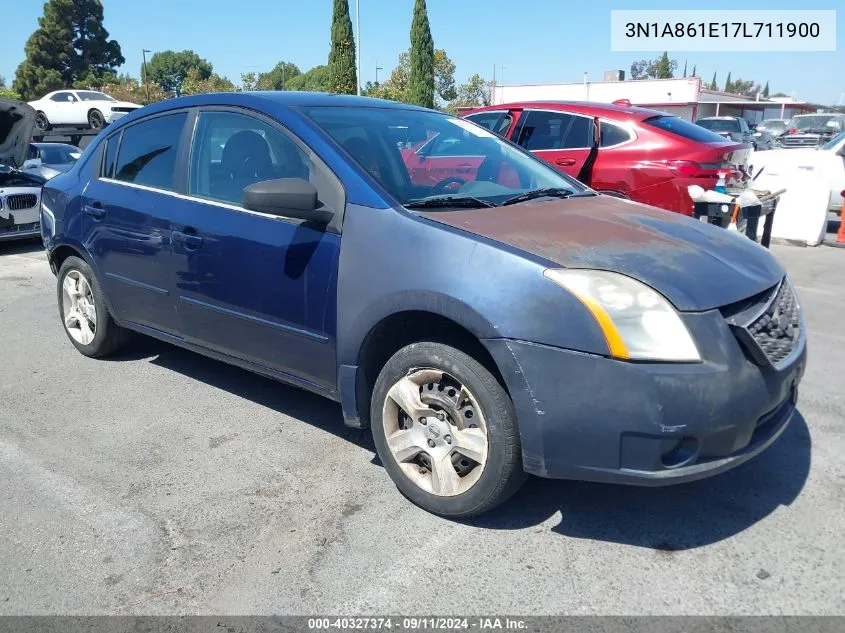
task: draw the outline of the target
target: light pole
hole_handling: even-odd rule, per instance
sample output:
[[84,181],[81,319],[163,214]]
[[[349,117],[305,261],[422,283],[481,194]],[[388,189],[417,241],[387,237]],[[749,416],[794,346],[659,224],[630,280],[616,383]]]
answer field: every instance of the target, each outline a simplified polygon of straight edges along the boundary
[[376,70],[375,79],[375,84],[377,85],[379,84],[378,79],[378,72],[384,69],[381,67],[377,65],[379,64],[376,64],[376,67],[375,72]]
[[147,74],[146,57],[146,53],[152,52],[146,49],[142,49],[143,69],[143,83],[145,91],[146,101],[148,105],[149,101],[149,94],[147,82]]
[[361,57],[360,53],[361,45],[360,16],[360,0],[356,0],[356,19],[357,41],[356,51],[357,67],[356,79],[357,87],[357,95],[361,97]]

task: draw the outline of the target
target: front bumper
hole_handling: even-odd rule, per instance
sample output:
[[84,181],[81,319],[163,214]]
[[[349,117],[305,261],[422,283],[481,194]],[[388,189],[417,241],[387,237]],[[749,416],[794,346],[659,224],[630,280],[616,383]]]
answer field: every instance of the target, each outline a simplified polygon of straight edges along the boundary
[[736,467],[762,452],[783,433],[794,413],[798,387],[806,361],[806,340],[803,336],[790,357],[776,367],[755,365],[744,351],[718,311],[684,316],[705,361],[696,364],[632,363],[520,341],[496,339],[483,341],[501,370],[516,408],[523,450],[523,467],[529,473],[543,477],[656,486],[696,480]]

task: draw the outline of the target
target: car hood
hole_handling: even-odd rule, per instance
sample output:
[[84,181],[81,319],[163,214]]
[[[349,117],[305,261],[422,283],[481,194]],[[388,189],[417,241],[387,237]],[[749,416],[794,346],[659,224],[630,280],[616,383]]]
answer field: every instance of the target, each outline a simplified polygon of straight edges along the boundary
[[16,100],[0,98],[0,164],[6,165],[13,168],[18,168],[23,164],[26,158],[33,129],[36,113],[34,109],[27,104]]
[[681,311],[699,311],[711,309],[740,301],[775,286],[785,273],[773,256],[765,249],[743,235],[703,223],[681,215],[609,196],[596,196],[534,202],[506,207],[420,213],[428,219],[488,238],[545,259],[558,266],[613,271],[633,277],[658,290]]

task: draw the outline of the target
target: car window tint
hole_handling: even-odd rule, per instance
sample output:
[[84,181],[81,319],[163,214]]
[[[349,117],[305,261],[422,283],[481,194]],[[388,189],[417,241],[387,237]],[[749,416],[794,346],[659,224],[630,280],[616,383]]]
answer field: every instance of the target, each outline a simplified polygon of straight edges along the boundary
[[107,139],[101,173],[102,176],[108,178],[113,178],[114,172],[115,164],[120,143],[121,135],[118,133]]
[[573,116],[561,112],[535,111],[531,110],[524,113],[520,121],[520,130],[518,136],[517,143],[526,149],[532,151],[559,149],[563,147],[563,140],[566,136],[573,121]]
[[593,146],[593,122],[591,118],[580,116],[572,116],[572,122],[560,146],[564,149],[589,148]]
[[67,92],[58,92],[49,99],[56,102],[63,102],[72,101],[73,97],[71,93]]
[[510,114],[506,112],[483,112],[477,114],[469,115],[465,118],[477,124],[494,133],[502,136],[506,134],[512,123],[512,118]]
[[34,145],[30,144],[28,148],[27,156],[27,160],[34,159],[39,157],[39,152],[38,148]]
[[174,190],[174,175],[179,143],[187,113],[179,113],[159,117],[138,123],[123,130],[123,138],[120,145],[114,178],[118,180],[168,190]]
[[601,121],[600,126],[600,147],[611,147],[625,142],[631,139],[631,133],[627,130],[617,125],[605,121]]
[[694,141],[708,143],[725,143],[725,138],[705,128],[700,125],[689,122],[674,116],[655,116],[644,120],[644,123],[669,133]]
[[202,112],[199,116],[191,153],[189,193],[195,196],[238,205],[242,204],[244,188],[257,182],[285,178],[299,178],[309,181],[317,188],[319,201],[330,208],[337,209],[343,204],[343,194],[327,167],[317,162],[315,156],[302,148],[290,137],[279,129],[251,116],[232,112]]

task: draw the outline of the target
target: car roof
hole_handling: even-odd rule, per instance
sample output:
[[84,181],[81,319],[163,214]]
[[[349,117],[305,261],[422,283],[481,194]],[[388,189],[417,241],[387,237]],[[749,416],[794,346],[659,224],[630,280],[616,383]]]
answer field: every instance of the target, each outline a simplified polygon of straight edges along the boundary
[[817,117],[821,116],[830,117],[845,117],[845,115],[838,113],[830,113],[819,112],[815,113],[811,113],[796,115],[792,118],[813,117]]
[[615,115],[622,115],[626,118],[631,118],[642,120],[656,116],[673,116],[670,114],[662,111],[634,106],[625,106],[607,103],[576,101],[549,100],[547,101],[533,101],[515,102],[477,108],[467,114],[473,114],[479,112],[512,109],[565,109],[585,114],[603,114],[611,117]]
[[697,120],[737,120],[741,118],[742,117],[730,116],[713,116],[709,117],[703,117]]

